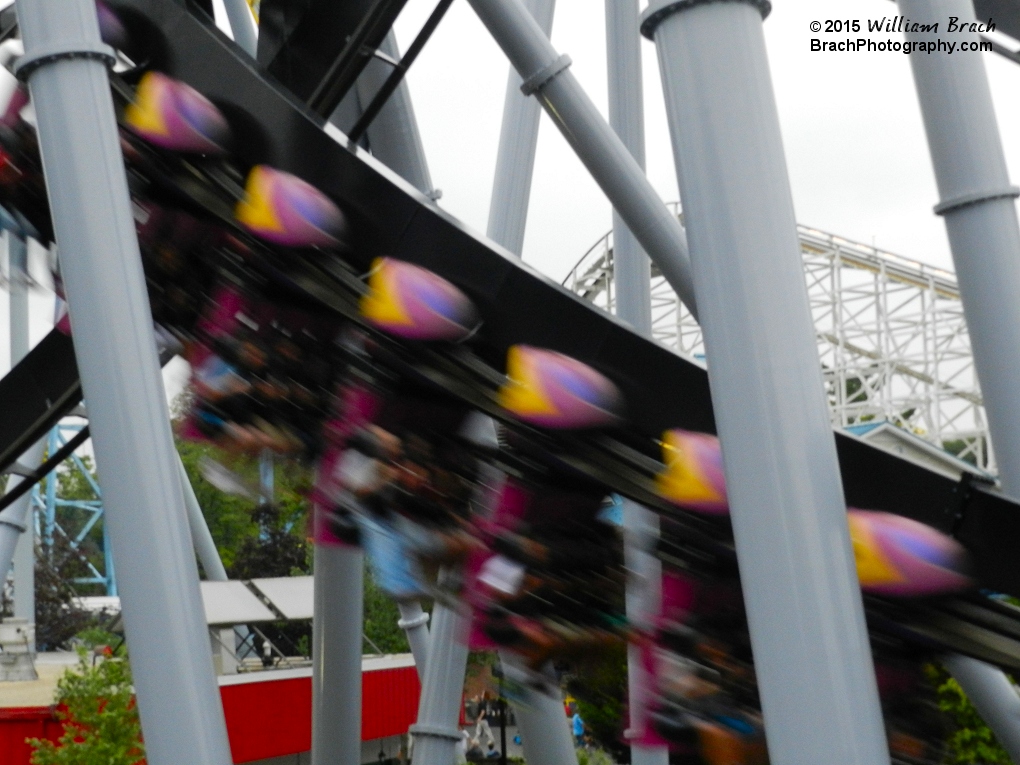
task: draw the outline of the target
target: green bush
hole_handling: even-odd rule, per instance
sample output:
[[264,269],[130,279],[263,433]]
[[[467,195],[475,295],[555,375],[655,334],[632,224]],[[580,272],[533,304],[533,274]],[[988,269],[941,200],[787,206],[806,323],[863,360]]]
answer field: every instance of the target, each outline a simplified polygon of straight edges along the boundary
[[47,740],[27,739],[33,748],[31,765],[138,765],[145,760],[139,717],[135,704],[129,665],[125,657],[109,657],[94,664],[85,649],[79,649],[79,664],[72,670],[68,670],[58,682],[55,697],[58,719],[63,723],[63,732],[57,744]]
[[567,691],[577,699],[577,708],[588,732],[596,745],[622,760],[629,751],[621,737],[626,724],[625,700],[627,692],[627,661],[626,646],[622,643],[595,656],[589,661],[575,667],[576,674],[567,682]]
[[123,640],[119,635],[115,634],[100,626],[91,626],[82,630],[75,636],[75,640],[88,650],[94,649],[98,647],[107,646],[118,651],[122,651]]
[[578,765],[614,765],[614,761],[608,753],[600,749],[588,750],[580,747],[577,751],[577,757]]
[[947,761],[950,765],[972,765],[977,762],[983,765],[1010,765],[1011,761],[1007,753],[1000,745],[992,732],[981,718],[956,681],[943,672],[937,672],[936,677],[939,706],[952,720],[953,730],[946,741],[949,753]]

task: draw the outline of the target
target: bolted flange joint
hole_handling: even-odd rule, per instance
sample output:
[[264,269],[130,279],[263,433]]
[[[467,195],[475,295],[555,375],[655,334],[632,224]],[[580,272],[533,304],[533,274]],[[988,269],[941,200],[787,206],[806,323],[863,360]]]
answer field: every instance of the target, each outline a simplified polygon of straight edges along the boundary
[[116,57],[113,48],[102,43],[93,44],[76,42],[71,45],[59,43],[52,46],[44,46],[20,57],[14,66],[14,73],[21,80],[26,82],[31,73],[43,66],[63,60],[76,59],[97,60],[103,63],[108,67],[112,67],[116,62]]
[[569,67],[573,63],[568,55],[563,54],[549,64],[543,67],[523,81],[520,87],[521,92],[526,96],[530,96],[540,90],[558,75]]
[[13,528],[20,534],[26,532],[28,528],[26,524],[16,522],[0,516],[0,526],[7,526]]
[[443,726],[424,724],[414,724],[409,727],[408,732],[416,736],[427,736],[437,738],[441,738],[456,741],[460,741],[462,737],[461,731]]
[[934,206],[933,210],[936,215],[942,216],[961,208],[988,201],[1004,198],[1014,198],[1020,196],[1020,187],[1010,186],[1004,188],[973,192],[945,200]]
[[641,15],[640,31],[643,36],[650,40],[654,40],[654,33],[656,29],[667,17],[695,6],[717,2],[744,2],[758,9],[764,19],[771,11],[771,0],[651,0],[648,7]]
[[428,623],[430,619],[430,614],[423,612],[421,614],[408,620],[402,618],[398,620],[397,624],[400,629],[407,630],[422,626]]

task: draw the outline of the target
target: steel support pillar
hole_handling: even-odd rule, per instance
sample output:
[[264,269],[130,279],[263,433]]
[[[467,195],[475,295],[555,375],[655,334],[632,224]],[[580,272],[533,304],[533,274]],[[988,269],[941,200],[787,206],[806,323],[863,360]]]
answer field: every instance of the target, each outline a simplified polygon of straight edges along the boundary
[[211,656],[185,514],[168,413],[106,68],[113,60],[112,50],[101,43],[93,0],[17,0],[17,13],[26,52],[19,62],[19,74],[27,78],[37,117],[38,135],[74,334],[74,342],[103,494],[105,517],[121,578],[119,590],[148,762],[152,765],[174,765],[181,762],[226,765],[232,762]]
[[[192,543],[207,580],[212,581],[227,581],[228,577],[194,490],[183,463],[178,455],[178,465]],[[213,651],[220,656],[220,674],[235,674],[237,670],[237,637],[234,626],[217,630],[217,638],[213,642]],[[247,626],[243,630],[247,633]]]
[[[519,257],[522,256],[530,194],[537,145],[541,108],[539,103],[521,92],[522,78],[511,65],[508,77],[497,158],[487,226],[487,236]],[[526,0],[526,8],[546,37],[550,37],[556,0]]]
[[[987,413],[991,439],[1005,493],[1020,499],[1020,397],[1015,384],[1020,371],[1020,234],[1014,200],[1020,190],[1010,182],[983,59],[979,53],[959,51],[955,55],[911,53],[910,60],[940,197],[935,212],[944,218],[972,344],[974,359]],[[957,656],[945,663],[1016,763],[1020,763],[1020,698],[1000,670]],[[898,0],[900,12],[923,23],[957,17],[963,25],[976,21],[972,0]],[[938,42],[938,34],[911,32],[906,35],[907,42]],[[953,33],[958,42],[980,42],[978,33]]]
[[890,762],[848,528],[842,486],[807,296],[790,188],[764,41],[761,15],[770,5],[764,0],[695,3],[690,0],[653,0],[643,16],[642,31],[656,43],[704,333],[712,398],[723,451],[733,527],[772,765],[794,765],[833,762],[875,765]]
[[429,634],[428,625],[430,618],[423,610],[419,601],[405,602],[401,601],[397,603],[400,616],[398,626],[405,631],[412,655],[413,655],[419,679],[424,683],[429,650]]
[[[660,527],[658,515],[631,500],[623,499],[623,523],[625,531],[625,564],[629,574],[626,593],[626,611],[628,622],[638,630],[652,631],[661,606],[662,588],[662,564],[650,551],[659,536]],[[631,762],[635,765],[667,765],[669,757],[668,747],[636,741],[645,733],[638,726],[646,719],[647,691],[652,681],[645,668],[640,647],[632,644],[628,646],[627,662],[628,670],[628,701],[629,727],[624,735],[631,740]]]
[[[607,44],[609,123],[642,171],[645,167],[645,150],[643,108],[643,81],[641,61],[638,5],[637,0],[605,0]],[[613,209],[613,273],[616,301],[616,315],[646,337],[651,337],[651,275],[648,257],[618,211]]]
[[[12,368],[26,356],[30,350],[29,307],[28,245],[24,234],[9,230],[7,234],[10,280],[9,291],[10,339],[10,356]],[[13,504],[10,510],[13,517],[24,525],[24,530],[20,535],[14,553],[14,617],[26,619],[30,623],[35,623],[35,527],[31,511],[32,497],[30,492]],[[42,439],[19,458],[20,464],[29,469],[37,468],[42,459],[44,444]],[[7,572],[6,557],[0,552],[0,571]],[[10,482],[12,488],[22,481],[21,477],[11,477]],[[12,526],[10,532],[17,533]]]
[[[528,688],[526,684],[522,685],[524,696],[515,706],[515,714],[524,749],[526,762],[554,765],[577,762],[577,754],[575,749],[569,720],[566,716],[562,698],[558,693],[551,695],[542,691]],[[500,651],[500,659],[506,677],[524,677],[529,674],[515,656],[505,651]],[[549,685],[555,684],[555,679],[549,678]],[[551,666],[548,671],[552,674]]]
[[177,462],[191,538],[196,553],[205,573],[207,579],[211,581],[226,581],[228,576],[222,562],[194,490],[182,461],[178,455]]
[[[1020,498],[1020,393],[1014,384],[1020,375],[1020,288],[1020,238],[1014,200],[1020,189],[1010,183],[983,60],[979,54],[962,52],[956,55],[912,53],[910,59],[941,200],[934,211],[944,218],[958,279],[996,457],[1005,492]],[[911,18],[944,20],[950,13],[965,23],[975,20],[971,0],[899,0],[901,13],[917,14]],[[926,41],[934,37],[927,33],[907,33],[907,41]],[[980,35],[959,34],[959,40],[978,42]]]
[[[487,236],[520,258],[522,254],[539,128],[540,105],[522,91],[522,77],[512,64],[508,79],[498,153],[487,227]],[[554,696],[546,697],[534,692],[535,704],[514,704],[515,712],[526,758],[532,765],[564,765],[577,762],[569,729],[556,723],[564,718],[562,700],[557,688]],[[547,40],[552,28],[555,0],[530,0],[523,11],[539,29],[539,34]]]
[[260,455],[259,462],[259,483],[261,496],[259,502],[260,505],[271,504],[275,503],[275,460],[272,451],[268,449],[264,449]]
[[437,602],[434,608],[428,655],[420,697],[417,722],[408,729],[413,736],[413,760],[416,765],[451,765],[455,762],[456,746],[461,739],[458,723],[465,676],[468,651],[464,637],[466,626],[464,619],[457,611]]
[[972,658],[959,655],[949,655],[943,659],[943,664],[965,691],[967,696],[1009,754],[1014,763],[1020,761],[1017,757],[1017,732],[1020,728],[1020,694],[1006,675],[997,668]]
[[255,21],[250,8],[245,0],[223,0],[229,27],[235,43],[254,59],[257,54],[257,34]]
[[569,70],[570,57],[559,55],[521,0],[468,0],[473,8],[523,79],[522,92],[537,97],[560,131],[686,306],[697,316],[686,241],[683,229],[658,196],[631,154],[603,118]]
[[[529,690],[524,700],[513,704],[526,761],[532,765],[570,765],[578,762],[571,730],[565,715],[562,695],[556,683],[550,683],[547,692]],[[501,660],[505,666],[513,666],[515,659],[505,652],[501,652]]]
[[[407,82],[403,80],[368,129],[369,145],[374,156],[430,198],[437,199],[440,194],[433,187]],[[400,616],[398,626],[405,631],[420,680],[424,680],[429,644],[429,615],[424,612],[419,601],[397,603]],[[391,65],[377,58],[370,62],[356,84],[356,104],[345,99],[331,119],[341,118],[341,110],[350,109],[346,115],[350,125],[342,125],[340,129],[349,129],[361,115],[361,105],[369,103],[389,75]],[[400,55],[394,34],[390,31],[378,50],[395,61]]]
[[313,707],[311,765],[359,765],[361,749],[361,670],[363,611],[363,553],[355,548],[330,544],[316,544],[314,552],[313,686]]
[[[434,188],[427,163],[408,85],[406,79],[401,81],[367,131],[370,148],[374,156],[432,199],[439,199],[440,193]],[[367,106],[392,71],[392,65],[375,57],[367,66],[357,81],[355,88],[361,107]],[[378,50],[394,61],[399,60],[400,56],[394,33],[390,30]]]
[[[0,573],[1,584],[14,564],[14,617],[27,619],[34,624],[34,523],[29,511],[31,506],[32,492],[28,492],[0,513]],[[36,466],[41,463],[46,439],[44,438],[29,448],[18,460],[21,464]],[[8,479],[8,491],[12,490],[24,480],[21,476],[11,475]]]
[[[606,20],[609,111],[609,123],[643,170],[645,165],[642,77],[638,0],[605,0]],[[659,516],[634,502],[623,499],[623,520],[626,534],[625,560],[630,576],[627,587],[626,608],[628,621],[640,629],[651,629],[661,603],[661,563],[646,549],[659,535]],[[651,316],[650,261],[618,212],[614,208],[612,262],[617,316],[646,337],[651,337]],[[630,725],[626,735],[633,741],[641,734],[635,724],[646,719],[646,690],[650,684],[638,645],[629,645],[628,650],[628,706]],[[669,756],[668,747],[631,743],[631,760],[634,765],[667,765]]]

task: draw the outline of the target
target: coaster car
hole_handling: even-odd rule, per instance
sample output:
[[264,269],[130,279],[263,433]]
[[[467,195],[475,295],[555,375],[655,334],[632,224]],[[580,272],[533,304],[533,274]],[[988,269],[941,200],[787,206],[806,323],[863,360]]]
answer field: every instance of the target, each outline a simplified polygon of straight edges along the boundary
[[660,495],[670,502],[686,509],[710,515],[726,515],[729,511],[721,452],[718,439],[712,435],[676,429],[667,432],[663,438],[663,460],[666,468],[657,476],[657,485]]
[[149,71],[140,79],[135,96],[135,101],[126,108],[124,122],[132,132],[149,142],[169,151],[204,154],[222,154],[230,135],[230,129],[226,119],[215,105],[191,87],[155,71]]
[[620,421],[623,401],[619,390],[608,378],[582,362],[554,351],[523,345],[516,345],[509,348],[507,360],[507,381],[498,394],[500,404],[514,417],[530,424],[549,429],[586,429],[610,426]]
[[[958,542],[933,528],[898,515],[850,508],[848,518],[861,587],[865,592],[896,597],[917,597],[955,592],[969,588],[973,583],[968,573],[968,554]],[[664,468],[656,479],[660,496],[678,506],[701,514],[725,515],[729,512],[719,439],[709,434],[671,429],[663,437]]]
[[968,556],[966,550],[955,540],[928,526],[904,517],[888,513],[851,509],[848,514],[852,542],[861,586],[865,592],[896,597],[912,597],[941,594],[968,589],[974,584],[968,573]]
[[478,324],[478,315],[470,299],[451,283],[426,269],[401,261],[388,258],[379,258],[374,261],[368,282],[368,291],[360,303],[361,315],[372,325],[392,335],[410,340],[459,341],[471,336]]
[[347,229],[345,217],[338,207],[324,194],[310,184],[291,174],[263,165],[257,165],[250,172],[245,183],[245,196],[238,204],[235,211],[236,218],[247,230],[264,240],[287,247],[308,248],[312,247],[335,248],[341,246]]

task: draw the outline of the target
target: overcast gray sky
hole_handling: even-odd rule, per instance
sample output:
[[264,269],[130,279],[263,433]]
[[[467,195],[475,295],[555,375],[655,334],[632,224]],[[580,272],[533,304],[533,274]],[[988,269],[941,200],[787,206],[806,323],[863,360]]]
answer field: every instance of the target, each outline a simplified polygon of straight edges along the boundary
[[[907,57],[900,53],[811,53],[809,23],[814,20],[879,18],[896,14],[896,6],[887,0],[773,0],[773,10],[764,25],[798,221],[936,265],[951,266],[942,222],[930,212],[937,199]],[[434,182],[443,190],[442,206],[478,230],[485,231],[508,63],[464,0],[455,4],[408,76]],[[543,114],[524,258],[558,280],[611,225],[609,204],[549,120]],[[557,0],[553,44],[573,59],[572,71],[605,115],[606,93],[604,10],[599,0]],[[646,131],[648,176],[665,201],[678,199],[654,45],[643,40]],[[982,54],[986,61],[1013,180],[1020,178],[1020,67],[994,54]],[[396,27],[400,44],[406,47],[434,5],[434,0],[410,0]]]

